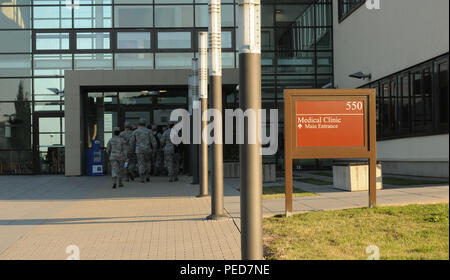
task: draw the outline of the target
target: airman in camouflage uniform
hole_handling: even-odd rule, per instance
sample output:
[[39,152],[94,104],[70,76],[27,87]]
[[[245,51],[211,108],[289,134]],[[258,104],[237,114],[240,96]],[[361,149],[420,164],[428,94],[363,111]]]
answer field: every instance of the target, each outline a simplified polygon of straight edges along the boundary
[[133,133],[131,139],[131,144],[136,154],[137,160],[137,165],[141,183],[150,180],[151,162],[152,148],[156,147],[157,143],[153,135],[150,130],[146,128],[145,123],[146,123],[145,119],[141,119],[138,125],[138,127]]
[[125,143],[123,139],[119,137],[120,132],[120,128],[115,128],[113,137],[108,141],[106,152],[108,153],[111,166],[111,173],[113,181],[113,188],[116,188],[117,183],[119,187],[123,187],[122,180],[124,163],[125,161]]
[[170,138],[170,133],[174,125],[173,123],[170,123],[167,130],[165,131],[161,137],[161,141],[160,142],[164,152],[164,159],[165,165],[168,170],[169,176],[169,182],[178,181],[178,171],[179,167],[176,152],[176,148],[174,144],[172,142]]
[[152,127],[152,133],[155,138],[155,139],[157,142],[157,146],[153,148],[152,159],[153,174],[157,176],[158,175],[159,175],[161,171],[161,167],[162,163],[161,164],[162,158],[160,154],[161,152],[160,142],[160,138],[161,136],[157,129],[157,127],[158,126],[154,125]]
[[131,124],[127,122],[125,124],[125,129],[124,131],[120,133],[120,137],[124,140],[125,144],[125,148],[126,158],[128,161],[128,165],[125,171],[125,176],[127,183],[130,179],[133,180],[135,176],[136,177],[137,177],[136,172],[136,155],[134,150],[131,144],[131,140],[133,132],[132,128],[133,128]]

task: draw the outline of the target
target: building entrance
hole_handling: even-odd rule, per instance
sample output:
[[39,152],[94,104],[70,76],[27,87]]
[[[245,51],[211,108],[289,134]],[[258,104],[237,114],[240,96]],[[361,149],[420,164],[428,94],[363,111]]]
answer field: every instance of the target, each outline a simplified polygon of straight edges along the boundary
[[[126,121],[134,126],[137,125],[140,119],[145,119],[148,126],[156,125],[161,132],[163,127],[167,125],[169,121],[171,112],[175,109],[181,108],[188,109],[188,89],[185,85],[184,87],[144,88],[140,88],[113,90],[109,89],[99,90],[88,90],[86,94],[85,108],[85,149],[89,148],[90,141],[94,139],[100,140],[101,146],[104,148],[113,135],[113,131],[115,127],[120,127],[123,131]],[[105,172],[109,173],[107,157],[105,157]]]

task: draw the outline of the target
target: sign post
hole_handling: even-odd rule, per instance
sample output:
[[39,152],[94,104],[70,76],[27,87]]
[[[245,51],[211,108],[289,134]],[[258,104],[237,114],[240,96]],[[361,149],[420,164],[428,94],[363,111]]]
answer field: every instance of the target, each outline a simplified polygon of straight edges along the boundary
[[285,90],[285,150],[286,170],[285,174],[286,186],[286,216],[291,216],[293,212],[292,201],[292,159],[336,159],[340,158],[353,159],[369,159],[369,207],[374,207],[376,203],[376,98],[374,89],[353,89],[347,90],[341,89],[324,90]]

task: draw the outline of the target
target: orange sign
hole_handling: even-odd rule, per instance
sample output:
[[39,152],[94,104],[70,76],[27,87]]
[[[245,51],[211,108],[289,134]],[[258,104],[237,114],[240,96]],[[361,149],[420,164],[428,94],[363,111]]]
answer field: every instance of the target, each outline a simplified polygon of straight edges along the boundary
[[365,106],[364,101],[359,100],[357,101],[340,100],[332,101],[305,101],[296,101],[296,111],[297,147],[344,147],[365,146],[364,137],[365,133],[364,126],[364,110]]

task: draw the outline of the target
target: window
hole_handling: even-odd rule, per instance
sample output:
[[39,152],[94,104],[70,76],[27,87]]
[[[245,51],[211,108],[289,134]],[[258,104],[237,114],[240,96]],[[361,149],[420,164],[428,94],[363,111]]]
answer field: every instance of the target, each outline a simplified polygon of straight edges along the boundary
[[164,5],[155,6],[155,26],[158,27],[193,27],[193,7],[191,6]]
[[338,5],[339,21],[342,21],[357,9],[362,5],[364,4],[366,0],[339,0]]
[[114,11],[114,26],[117,27],[153,27],[153,6],[115,6]]
[[151,46],[151,36],[150,38],[151,33],[149,32],[118,32],[117,35],[117,48],[120,49],[149,49]]
[[401,137],[409,137],[448,133],[449,110],[448,103],[449,88],[448,87],[448,54],[441,57],[387,77],[380,81],[374,82],[366,87],[377,88],[377,135],[378,139],[393,139]]
[[36,49],[37,51],[48,50],[69,50],[70,46],[69,41],[69,33],[36,33]]
[[190,49],[191,47],[191,32],[158,32],[158,48],[161,49]]
[[80,50],[101,50],[110,49],[110,33],[108,32],[84,32],[82,33],[77,33],[76,35],[77,49]]

